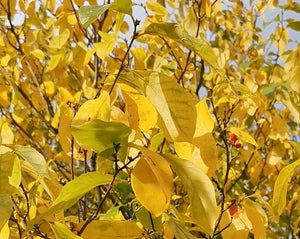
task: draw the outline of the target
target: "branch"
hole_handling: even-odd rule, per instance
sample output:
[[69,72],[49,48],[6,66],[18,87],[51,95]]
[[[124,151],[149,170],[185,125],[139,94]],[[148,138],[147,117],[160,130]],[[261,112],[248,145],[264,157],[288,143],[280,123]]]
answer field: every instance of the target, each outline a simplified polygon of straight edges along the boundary
[[140,21],[138,20],[133,19],[132,15],[131,17],[134,24],[134,30],[133,35],[130,42],[126,52],[122,60],[121,65],[114,81],[109,93],[111,95],[112,92],[119,77],[124,67],[124,64],[127,57],[129,53],[133,43],[137,37],[138,36],[137,31],[137,26],[139,25]]

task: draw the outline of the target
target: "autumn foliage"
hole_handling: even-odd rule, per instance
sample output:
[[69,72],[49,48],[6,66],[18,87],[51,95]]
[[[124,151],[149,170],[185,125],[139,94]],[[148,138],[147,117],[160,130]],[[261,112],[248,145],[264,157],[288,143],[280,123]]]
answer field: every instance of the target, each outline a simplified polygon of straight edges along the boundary
[[[288,36],[288,30],[300,31],[300,22],[287,18],[286,12],[300,13],[300,3],[290,0],[280,7],[276,1],[167,0],[148,0],[141,4],[126,0],[105,1],[87,0],[0,0],[0,238],[39,238],[110,239],[163,238],[167,239],[228,238],[297,238],[300,234],[299,172],[300,160],[299,128],[300,114],[300,45]],[[276,8],[282,12],[271,21],[277,24],[273,33],[269,37],[262,33],[269,23],[264,21],[264,10]],[[142,12],[145,18],[137,17],[136,12]]]

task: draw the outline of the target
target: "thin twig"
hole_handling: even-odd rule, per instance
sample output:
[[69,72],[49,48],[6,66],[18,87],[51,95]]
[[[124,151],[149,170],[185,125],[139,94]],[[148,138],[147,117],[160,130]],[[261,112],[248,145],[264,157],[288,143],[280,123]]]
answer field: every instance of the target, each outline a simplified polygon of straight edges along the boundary
[[131,17],[134,24],[134,30],[133,35],[130,42],[126,52],[123,58],[118,72],[115,78],[111,88],[109,92],[110,96],[112,92],[122,71],[124,67],[124,64],[129,53],[133,43],[138,35],[137,32],[137,26],[139,25],[140,21],[136,20],[132,17]]

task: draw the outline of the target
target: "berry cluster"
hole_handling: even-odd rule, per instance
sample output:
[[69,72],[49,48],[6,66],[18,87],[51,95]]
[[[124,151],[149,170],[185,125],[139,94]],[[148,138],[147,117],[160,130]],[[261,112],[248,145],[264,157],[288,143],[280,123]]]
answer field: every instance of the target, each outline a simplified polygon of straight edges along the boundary
[[232,133],[230,133],[230,139],[233,144],[234,144],[237,149],[241,148],[242,144],[241,143],[238,139],[236,135]]

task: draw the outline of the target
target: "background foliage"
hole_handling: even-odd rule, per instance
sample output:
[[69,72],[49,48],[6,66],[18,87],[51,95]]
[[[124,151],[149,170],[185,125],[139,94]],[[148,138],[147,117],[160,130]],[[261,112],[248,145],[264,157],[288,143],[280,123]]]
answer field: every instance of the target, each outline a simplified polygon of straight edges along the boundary
[[[299,14],[300,6],[297,1],[287,0],[280,6],[276,0],[243,1],[239,0],[221,1],[198,0],[188,1],[171,0],[147,1],[139,5],[129,0],[117,0],[113,2],[74,0],[2,0],[0,4],[0,82],[0,238],[180,238],[295,238],[299,236],[299,183],[300,147],[299,142],[300,98],[300,46],[295,39],[290,39],[288,31],[300,31],[300,21],[288,18],[289,13]],[[264,21],[265,9],[279,9],[280,13],[269,22]],[[263,30],[271,23],[276,24],[275,30],[267,40]],[[147,14],[145,20],[134,17],[133,10]],[[286,48],[292,41],[294,49]]]

